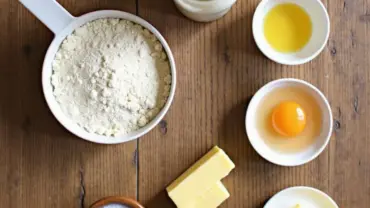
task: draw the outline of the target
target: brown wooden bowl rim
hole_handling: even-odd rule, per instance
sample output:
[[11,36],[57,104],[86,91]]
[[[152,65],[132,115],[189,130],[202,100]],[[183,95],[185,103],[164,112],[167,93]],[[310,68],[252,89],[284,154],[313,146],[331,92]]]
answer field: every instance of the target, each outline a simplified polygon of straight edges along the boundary
[[111,197],[106,197],[97,201],[96,202],[92,204],[90,208],[100,208],[107,205],[116,203],[126,205],[130,207],[131,208],[144,208],[140,203],[132,199],[120,196],[109,196]]

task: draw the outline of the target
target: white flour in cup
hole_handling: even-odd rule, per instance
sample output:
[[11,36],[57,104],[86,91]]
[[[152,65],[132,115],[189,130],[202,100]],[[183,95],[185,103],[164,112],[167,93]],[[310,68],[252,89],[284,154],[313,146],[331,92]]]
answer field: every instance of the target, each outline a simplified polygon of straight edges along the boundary
[[169,95],[172,80],[169,62],[161,44],[153,34],[141,26],[126,20],[110,18],[106,18],[90,22],[77,29],[64,40],[53,62],[53,73],[51,81],[54,88],[53,92],[56,99],[65,115],[89,132],[93,132],[101,135],[116,136],[124,135],[143,127],[157,115],[166,102]]

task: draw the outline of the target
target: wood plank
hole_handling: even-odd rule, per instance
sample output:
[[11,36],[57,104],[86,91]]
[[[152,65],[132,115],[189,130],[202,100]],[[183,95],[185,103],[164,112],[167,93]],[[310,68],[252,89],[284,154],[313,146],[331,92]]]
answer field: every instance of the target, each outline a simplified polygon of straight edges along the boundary
[[368,35],[370,31],[368,14],[370,10],[370,1],[366,0],[354,1],[342,0],[340,1],[330,1],[328,5],[332,23],[331,36],[329,44],[329,48],[331,55],[328,59],[332,69],[330,97],[336,125],[336,129],[330,147],[330,192],[338,203],[340,207],[368,207],[370,202],[370,153],[369,120],[370,112],[368,109],[370,103],[369,90],[369,83],[370,79],[368,69],[370,63],[369,56],[369,49],[370,41]]
[[[50,113],[44,101],[41,88],[41,68],[44,55],[48,46],[52,39],[52,33],[17,1],[9,0],[0,0],[0,22],[4,28],[0,32],[1,43],[0,54],[0,93],[2,97],[0,101],[0,151],[2,155],[0,159],[0,207],[16,208],[21,207],[85,207],[103,196],[112,195],[122,195],[136,197],[136,167],[133,161],[136,146],[136,142],[113,146],[103,146],[82,141],[66,131]],[[118,1],[82,1],[62,0],[62,4],[76,16],[97,9],[118,9],[134,13],[136,9],[136,0]]]

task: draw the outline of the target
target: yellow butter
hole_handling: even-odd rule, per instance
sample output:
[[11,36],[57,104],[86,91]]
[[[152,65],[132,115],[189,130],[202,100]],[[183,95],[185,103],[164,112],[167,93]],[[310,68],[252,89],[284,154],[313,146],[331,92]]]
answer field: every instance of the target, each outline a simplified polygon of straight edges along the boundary
[[[215,208],[221,205],[225,200],[229,198],[230,194],[222,183],[223,182],[218,181],[218,182],[201,196],[199,197],[195,200],[193,205],[190,205],[183,208]],[[178,207],[181,208],[183,207]]]
[[211,150],[171,184],[167,188],[168,194],[175,204],[179,207],[186,207],[199,197],[200,197],[214,186],[218,182],[223,178],[228,175],[233,168],[235,168],[234,164],[226,154],[225,152],[216,146]]

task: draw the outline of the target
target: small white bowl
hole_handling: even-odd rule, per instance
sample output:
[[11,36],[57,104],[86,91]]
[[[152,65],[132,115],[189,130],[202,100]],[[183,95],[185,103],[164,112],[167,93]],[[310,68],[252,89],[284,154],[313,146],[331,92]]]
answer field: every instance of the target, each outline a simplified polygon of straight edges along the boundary
[[332,198],[325,193],[317,189],[309,187],[301,186],[291,187],[283,190],[274,195],[265,205],[264,208],[278,208],[285,207],[294,208],[298,204],[300,204],[302,208],[324,207],[327,208],[338,208],[338,206]]
[[[266,57],[278,63],[288,65],[297,65],[306,63],[310,61],[316,57],[323,49],[327,43],[330,31],[330,23],[329,16],[325,7],[320,0],[262,0],[257,7],[253,17],[253,21],[252,25],[253,35],[256,43],[258,47]],[[295,53],[282,53],[275,50],[271,47],[265,38],[264,31],[264,19],[266,15],[271,9],[277,5],[283,3],[293,3],[298,5],[302,7],[307,12],[311,19],[312,23],[312,35],[309,41],[303,49]]]
[[[253,97],[248,107],[245,120],[246,130],[250,143],[260,156],[272,163],[283,166],[298,166],[309,162],[317,157],[325,148],[329,142],[332,133],[333,119],[330,106],[327,100],[321,91],[311,84],[305,81],[297,79],[288,78],[284,79],[279,79],[271,82],[262,87]],[[292,153],[285,153],[277,150],[266,144],[258,131],[256,125],[257,109],[264,97],[274,89],[281,87],[286,87],[288,86],[295,86],[305,90],[313,97],[321,108],[322,116],[322,126],[320,135],[318,136],[313,144],[300,152]]]

